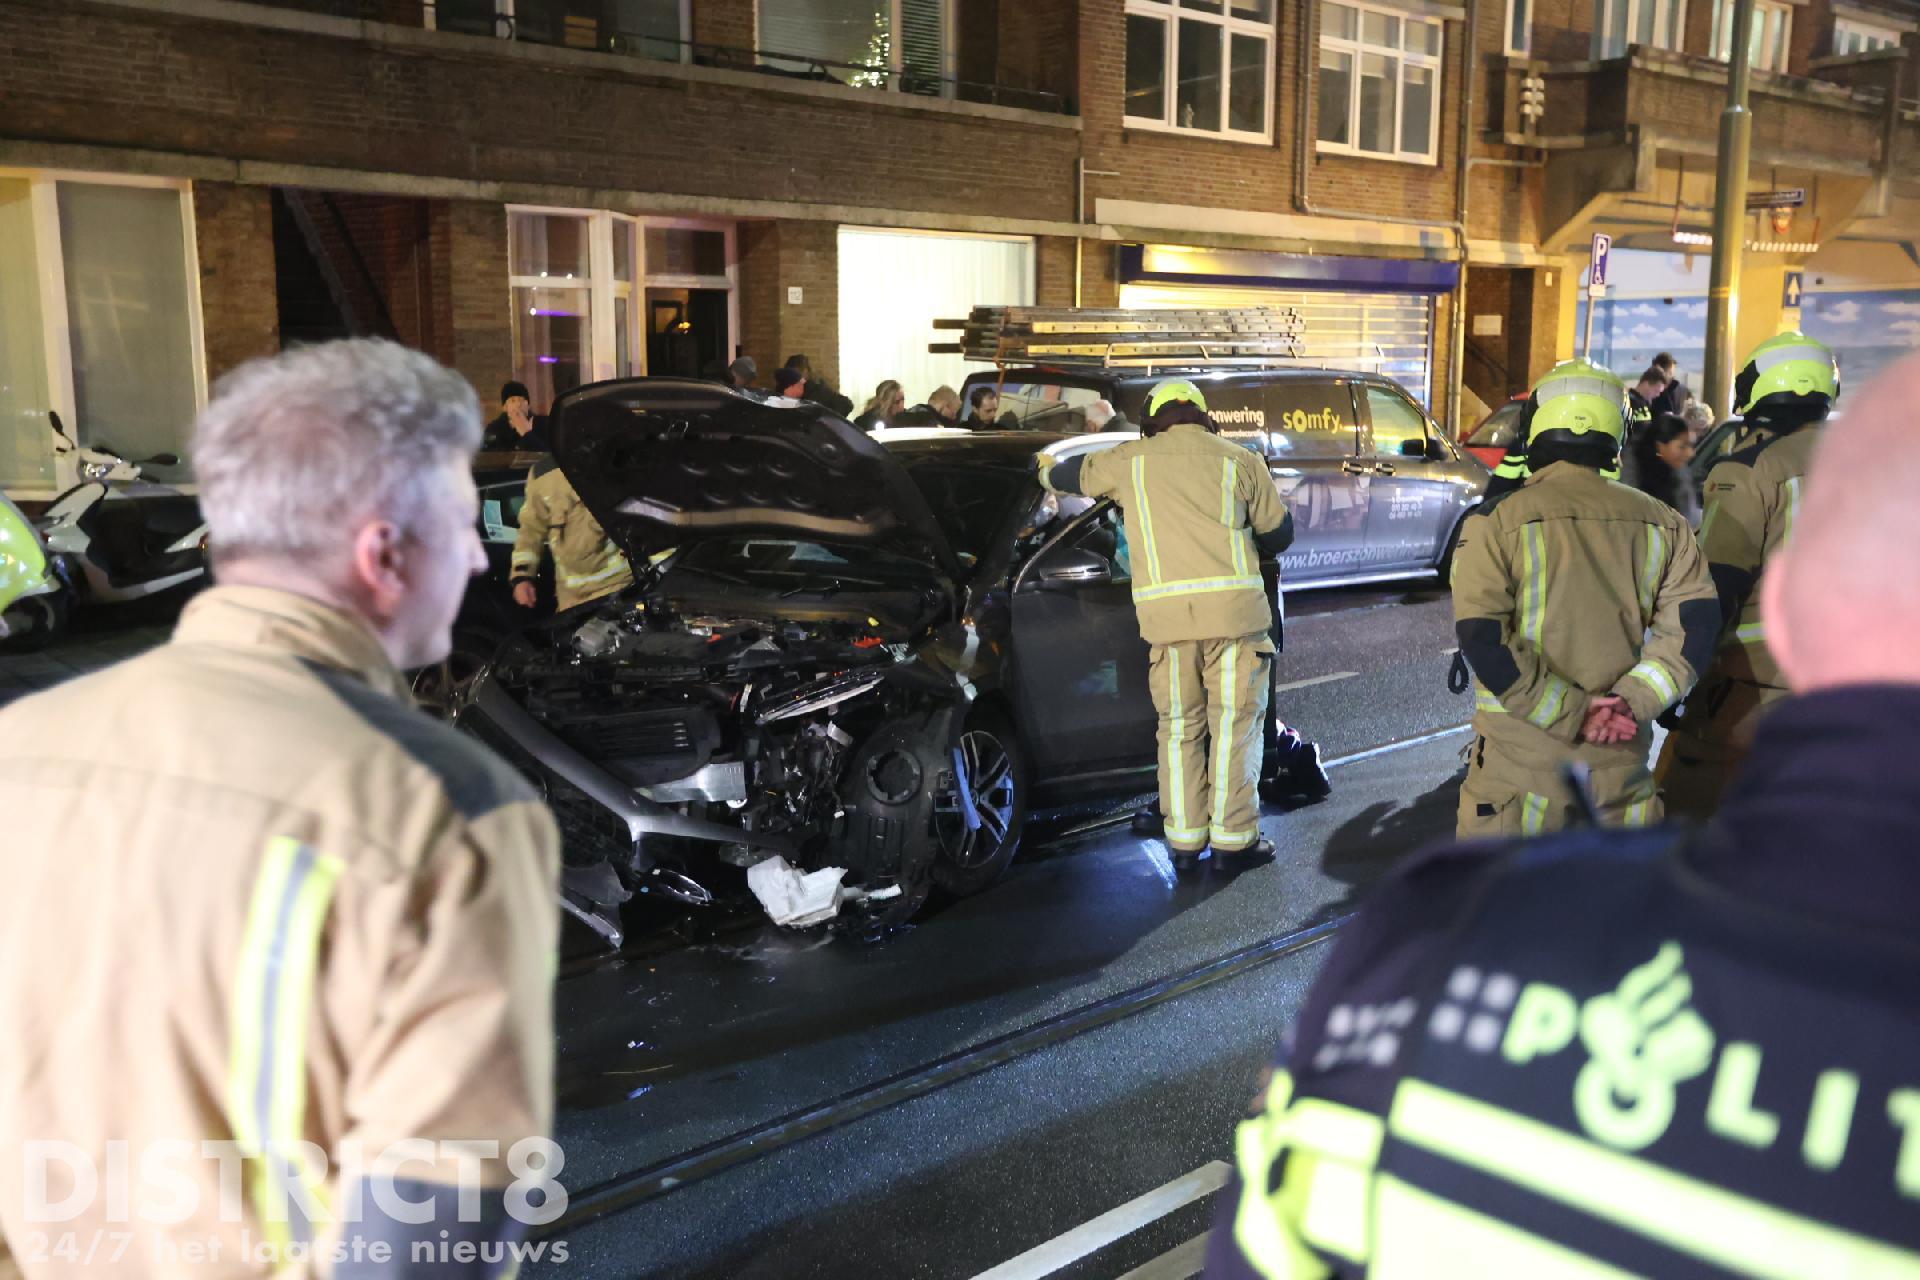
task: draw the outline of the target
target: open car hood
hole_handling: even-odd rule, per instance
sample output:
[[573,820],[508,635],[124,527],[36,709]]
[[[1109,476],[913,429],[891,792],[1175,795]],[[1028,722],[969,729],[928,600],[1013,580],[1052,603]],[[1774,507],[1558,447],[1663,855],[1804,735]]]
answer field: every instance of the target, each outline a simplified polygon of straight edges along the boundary
[[701,539],[755,533],[804,537],[824,543],[876,544],[923,560],[952,577],[958,562],[919,489],[886,448],[825,408],[809,403],[796,406],[769,404],[719,384],[669,378],[634,378],[590,384],[565,393],[554,403],[549,430],[555,458],[590,511],[636,566],[657,552]]

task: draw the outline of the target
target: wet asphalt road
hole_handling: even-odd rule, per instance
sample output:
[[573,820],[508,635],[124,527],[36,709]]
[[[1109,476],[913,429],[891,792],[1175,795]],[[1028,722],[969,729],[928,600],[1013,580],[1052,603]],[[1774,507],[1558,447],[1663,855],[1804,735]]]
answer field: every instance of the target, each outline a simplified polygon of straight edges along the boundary
[[[1030,828],[1028,845],[1002,882],[877,945],[773,928],[755,914],[664,912],[635,926],[621,955],[584,952],[564,966],[557,997],[561,1178],[578,1205],[621,1204],[617,1213],[553,1229],[569,1260],[529,1266],[527,1276],[973,1277],[1187,1174],[1198,1189],[996,1280],[1046,1275],[1164,1280],[1194,1273],[1193,1247],[1211,1220],[1234,1125],[1326,950],[1325,940],[1149,1000],[1141,991],[1338,920],[1394,860],[1450,831],[1464,735],[1470,705],[1444,688],[1452,653],[1449,600],[1433,584],[1295,594],[1278,672],[1280,711],[1332,760],[1333,796],[1318,804],[1262,818],[1282,853],[1273,865],[1177,881],[1155,842],[1134,838],[1123,824],[1061,837],[1087,814]],[[164,619],[129,630],[86,629],[46,655],[0,661],[0,702],[164,640]]]
[[[746,914],[638,929],[623,955],[571,962],[559,986],[561,1179],[579,1203],[620,1207],[585,1224],[564,1218],[550,1239],[566,1243],[568,1263],[537,1265],[527,1275],[973,1277],[1230,1153],[1232,1127],[1326,949],[1322,941],[1132,1011],[1141,989],[1274,939],[1337,920],[1394,860],[1451,831],[1460,759],[1469,704],[1444,688],[1453,645],[1446,594],[1424,586],[1293,596],[1279,678],[1282,714],[1335,760],[1329,800],[1262,818],[1282,854],[1268,866],[1177,881],[1158,847],[1119,825],[1063,838],[1037,830],[1003,882],[876,946],[770,927]],[[1075,1261],[1034,1264],[1017,1275],[1120,1276],[1200,1236],[1218,1195],[1203,1195]],[[1117,1020],[1046,1044],[1048,1030],[1118,997]],[[1144,1276],[1192,1275],[1176,1255]]]

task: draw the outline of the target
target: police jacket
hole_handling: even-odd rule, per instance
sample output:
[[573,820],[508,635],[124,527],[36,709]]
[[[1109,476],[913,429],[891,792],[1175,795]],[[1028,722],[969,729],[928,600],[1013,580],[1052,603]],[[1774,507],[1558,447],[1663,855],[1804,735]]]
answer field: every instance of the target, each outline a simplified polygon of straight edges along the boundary
[[1576,743],[1592,696],[1616,694],[1624,698],[1643,729],[1636,744],[1581,747],[1577,753],[1599,768],[1620,756],[1644,752],[1652,720],[1691,689],[1708,658],[1719,623],[1713,590],[1691,528],[1675,509],[1575,462],[1559,461],[1530,476],[1523,487],[1483,506],[1463,524],[1452,565],[1454,611],[1461,652],[1475,675],[1476,729],[1488,738],[1538,753],[1564,755]]
[[[27,1275],[264,1275],[305,1241],[324,1250],[354,1231],[386,1240],[404,1259],[409,1243],[505,1232],[501,1190],[515,1178],[505,1159],[517,1143],[549,1134],[553,1099],[552,983],[557,933],[558,837],[551,817],[520,778],[485,750],[415,709],[376,637],[358,620],[304,597],[260,588],[214,587],[189,605],[170,644],[0,710],[0,878],[0,1018],[12,1045],[0,1061],[0,1273],[9,1246]],[[100,1179],[66,1222],[37,1222],[21,1153],[33,1142],[61,1143]],[[425,1140],[424,1157],[400,1170],[406,1199],[439,1207],[427,1223],[401,1223],[358,1176],[404,1140]],[[497,1144],[475,1167],[488,1188],[481,1224],[461,1224],[454,1202],[465,1141]],[[113,1144],[123,1144],[131,1199],[109,1193]],[[43,1240],[75,1231],[85,1257],[50,1255]],[[49,1166],[55,1198],[76,1179],[58,1159]],[[187,1206],[176,1223],[141,1205]]]
[[543,550],[550,549],[554,558],[557,606],[563,610],[623,588],[633,581],[630,564],[582,501],[556,462],[548,458],[534,467],[530,474],[511,561],[512,580],[532,580],[538,573]]
[[1759,610],[1758,582],[1764,563],[1789,537],[1818,434],[1818,427],[1806,426],[1782,435],[1763,430],[1713,467],[1705,485],[1706,508],[1698,535],[1720,600],[1726,631],[1714,664],[1714,673],[1782,691],[1786,683],[1766,646]]
[[1910,927],[1920,905],[1920,688],[1859,688],[1790,700],[1762,724],[1754,750],[1721,815],[1704,830],[1578,831],[1522,845],[1462,847],[1414,860],[1344,929],[1236,1146],[1237,1170],[1209,1248],[1209,1277],[1913,1276],[1920,1264],[1920,951]]
[[1196,424],[1182,424],[1148,437],[1057,463],[1043,455],[1041,479],[1050,488],[1114,500],[1122,508],[1132,564],[1132,594],[1143,638],[1151,645],[1246,636],[1271,630],[1273,615],[1260,572],[1260,558],[1276,556],[1292,541],[1292,519],[1261,456]]

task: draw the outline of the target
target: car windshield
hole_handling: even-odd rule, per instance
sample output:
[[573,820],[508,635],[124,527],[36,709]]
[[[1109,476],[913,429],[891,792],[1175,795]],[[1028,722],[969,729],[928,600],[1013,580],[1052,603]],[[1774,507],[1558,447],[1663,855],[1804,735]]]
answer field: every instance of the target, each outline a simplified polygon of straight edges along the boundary
[[985,554],[1007,518],[1016,493],[1029,482],[1023,473],[1002,468],[948,463],[929,460],[905,465],[910,477],[925,498],[940,529],[963,566],[970,568]]
[[1510,402],[1496,411],[1482,423],[1467,443],[1474,446],[1493,447],[1509,447],[1514,443],[1522,407],[1519,402]]

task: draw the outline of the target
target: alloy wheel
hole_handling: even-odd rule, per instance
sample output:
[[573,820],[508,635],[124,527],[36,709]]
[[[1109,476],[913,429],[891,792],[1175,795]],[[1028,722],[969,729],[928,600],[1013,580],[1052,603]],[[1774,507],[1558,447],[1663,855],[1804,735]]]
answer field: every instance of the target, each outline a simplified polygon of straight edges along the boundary
[[1013,827],[1018,796],[1013,760],[995,733],[977,729],[964,732],[957,750],[967,778],[974,824],[969,825],[964,811],[958,779],[935,799],[935,822],[944,855],[960,868],[974,868],[991,860],[1006,843]]

